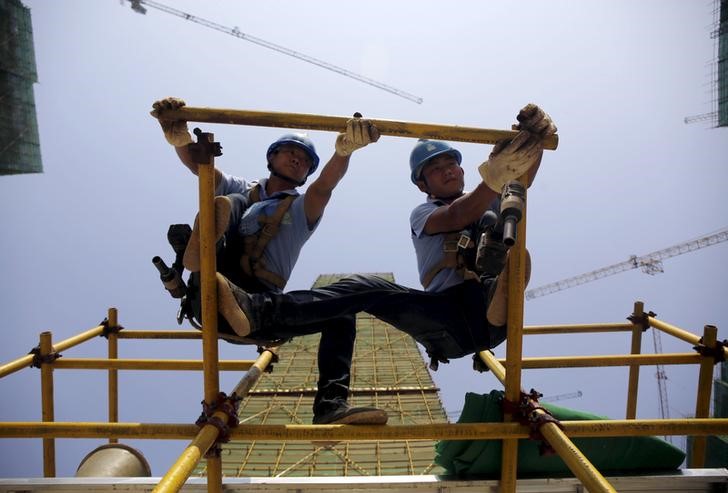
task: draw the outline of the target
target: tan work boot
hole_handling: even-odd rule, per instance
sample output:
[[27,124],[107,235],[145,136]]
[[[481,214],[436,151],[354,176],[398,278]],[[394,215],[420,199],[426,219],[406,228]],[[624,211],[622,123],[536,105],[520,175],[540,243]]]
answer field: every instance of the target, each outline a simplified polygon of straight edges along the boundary
[[250,319],[251,304],[249,295],[243,290],[232,283],[224,276],[220,273],[216,273],[217,279],[218,309],[219,313],[224,317],[233,330],[243,341],[254,330]]
[[[497,276],[494,292],[487,310],[487,320],[493,326],[501,326],[506,324],[507,320],[508,298],[508,286],[509,266],[508,257],[507,255],[504,270]],[[531,269],[531,259],[530,254],[527,249],[525,252],[525,282],[524,289],[527,286],[530,279]]]
[[[200,242],[199,219],[199,213],[195,219],[191,235],[185,250],[183,261],[184,267],[191,272],[200,272]],[[215,243],[223,236],[226,231],[230,221],[230,214],[232,206],[231,200],[227,197],[223,196],[218,196],[214,198],[215,218]]]

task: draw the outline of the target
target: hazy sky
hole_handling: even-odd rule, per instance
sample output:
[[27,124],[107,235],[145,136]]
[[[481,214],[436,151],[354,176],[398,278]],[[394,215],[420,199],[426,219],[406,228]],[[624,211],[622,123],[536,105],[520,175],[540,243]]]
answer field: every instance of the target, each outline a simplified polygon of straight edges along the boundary
[[[424,98],[421,105],[301,61],[150,8],[144,17],[116,0],[22,0],[31,8],[39,82],[35,87],[44,174],[0,177],[2,308],[0,363],[20,357],[37,344],[40,331],[50,330],[57,342],[99,324],[110,306],[118,307],[120,323],[128,329],[174,329],[177,303],[166,294],[150,261],[156,254],[172,260],[165,236],[168,224],[192,221],[197,207],[197,181],[178,161],[149,112],[152,101],[171,94],[185,99],[189,105],[345,116],[357,111],[374,118],[507,129],[521,106],[533,101],[549,112],[559,128],[560,149],[546,152],[537,180],[529,192],[527,245],[533,258],[532,287],[577,275],[713,232],[727,225],[728,135],[703,123],[685,125],[683,117],[712,111],[711,74],[714,57],[713,1],[520,1],[400,2],[186,1],[166,2],[182,10],[353,71]],[[380,142],[356,153],[314,237],[305,246],[288,288],[308,288],[320,273],[392,272],[399,283],[419,287],[408,222],[409,212],[425,198],[409,181],[408,157],[415,140],[383,136]],[[637,299],[664,320],[694,332],[715,323],[723,340],[728,326],[728,243],[665,260],[665,273],[653,277],[634,270],[526,303],[526,324],[623,322]],[[200,411],[202,377],[193,373],[120,373],[121,422],[191,422]],[[582,391],[584,396],[561,404],[620,419],[625,413],[627,369],[525,371],[522,385],[550,395]],[[55,372],[56,421],[106,421],[106,386],[103,372]],[[207,125],[224,147],[219,168],[252,179],[265,176],[265,149],[284,129]],[[630,351],[628,334],[526,338],[523,355],[618,354]],[[40,420],[39,371],[28,369],[0,380],[0,421]],[[492,376],[473,373],[467,357],[433,374],[448,412],[458,413],[466,391],[487,392],[500,386]],[[41,440],[0,440],[0,477],[42,476]],[[697,368],[667,367],[670,416],[679,417],[694,413]],[[120,357],[200,358],[199,346],[191,343],[121,341]],[[164,473],[182,450],[185,442],[158,442],[132,441],[148,458],[156,476]],[[58,440],[58,476],[72,476],[82,457],[102,440]],[[660,417],[654,368],[643,368],[637,417]],[[490,153],[490,145],[456,144],[463,154],[468,188],[478,183],[477,167]],[[332,154],[335,133],[309,132],[324,160]],[[66,353],[68,357],[99,357],[106,352],[103,339]],[[255,350],[221,343],[220,358],[252,359]],[[664,352],[689,351],[687,345],[662,337]],[[220,389],[229,392],[241,375],[223,373]],[[643,350],[651,353],[652,335],[646,333]]]

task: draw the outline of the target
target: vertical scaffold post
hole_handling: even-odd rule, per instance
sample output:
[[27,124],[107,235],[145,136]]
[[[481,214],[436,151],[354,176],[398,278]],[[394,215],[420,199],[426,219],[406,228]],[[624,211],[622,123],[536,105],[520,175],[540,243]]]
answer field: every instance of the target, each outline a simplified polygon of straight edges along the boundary
[[[54,396],[53,373],[53,365],[51,360],[51,356],[53,352],[52,335],[48,330],[40,334],[39,351],[39,355],[41,379],[41,390],[42,422],[54,422]],[[42,442],[43,444],[43,467],[44,477],[56,477],[55,456],[55,440],[52,438],[44,438]]]
[[[714,364],[716,360],[714,355],[717,345],[717,327],[710,325],[705,325],[702,339],[697,348],[704,347],[706,351],[701,352],[701,357],[696,405],[695,418],[708,418],[709,416]],[[699,436],[695,438],[689,463],[689,467],[694,468],[701,468],[705,466],[707,439],[705,436]]]
[[[108,369],[108,419],[110,423],[117,423],[119,418],[118,413],[118,370],[114,369]],[[109,360],[118,359],[118,336],[116,330],[109,330],[107,335],[108,339],[108,356]],[[118,327],[118,313],[116,308],[112,307],[108,309],[107,319],[109,328],[114,328]],[[118,443],[118,439],[114,438],[109,438],[109,443]]]
[[[509,270],[508,283],[507,336],[505,371],[505,399],[511,402],[516,402],[520,401],[521,385],[521,368],[523,335],[525,274],[526,256],[526,222],[527,202],[525,194],[522,217],[517,226],[517,234],[516,243],[511,247],[508,257],[508,266]],[[504,439],[502,449],[502,466],[500,484],[500,493],[515,493],[517,480],[517,459],[518,439]],[[512,421],[512,416],[504,414],[504,421]],[[527,177],[523,176],[519,181],[527,184]]]
[[[630,365],[628,381],[627,408],[626,406],[626,419],[636,419],[636,414],[639,379],[640,365],[634,364]],[[634,304],[634,310],[631,319],[633,323],[631,343],[631,354],[636,355],[641,353],[642,333],[646,327],[638,321],[644,319],[644,303],[637,300]]]
[[[216,401],[219,391],[217,327],[217,304],[215,238],[215,212],[214,208],[215,180],[214,153],[207,153],[208,161],[198,160],[199,195],[200,266],[202,325],[203,368],[204,378],[204,400],[209,405],[213,405]],[[207,477],[208,493],[220,492],[222,484],[222,470],[220,457],[213,454],[207,458]],[[203,133],[195,128],[195,133],[198,137],[198,144],[213,144],[215,136],[211,133]]]

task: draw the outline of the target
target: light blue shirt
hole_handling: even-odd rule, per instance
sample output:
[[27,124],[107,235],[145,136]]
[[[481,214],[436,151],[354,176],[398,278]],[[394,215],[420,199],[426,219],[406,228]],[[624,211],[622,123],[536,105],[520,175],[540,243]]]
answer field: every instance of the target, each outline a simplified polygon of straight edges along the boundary
[[[427,202],[419,205],[412,212],[410,217],[411,235],[416,255],[420,281],[424,285],[424,278],[443,258],[444,254],[443,250],[445,234],[440,233],[433,235],[426,234],[424,231],[427,221],[432,213],[442,205],[439,201],[428,197]],[[463,282],[464,277],[453,268],[445,268],[437,273],[425,291],[430,292],[439,292]]]
[[[256,233],[260,228],[258,217],[262,214],[269,215],[273,214],[282,199],[290,195],[296,197],[282,218],[278,232],[268,244],[264,250],[263,257],[266,269],[288,281],[304,244],[311,236],[321,220],[309,227],[304,208],[304,195],[294,189],[278,192],[269,197],[266,191],[267,179],[260,179],[260,201],[251,205],[233,225],[237,227],[239,234],[245,236]],[[234,193],[249,194],[256,182],[249,182],[241,178],[223,174],[215,195],[228,195]],[[273,290],[279,289],[266,282],[261,281]]]

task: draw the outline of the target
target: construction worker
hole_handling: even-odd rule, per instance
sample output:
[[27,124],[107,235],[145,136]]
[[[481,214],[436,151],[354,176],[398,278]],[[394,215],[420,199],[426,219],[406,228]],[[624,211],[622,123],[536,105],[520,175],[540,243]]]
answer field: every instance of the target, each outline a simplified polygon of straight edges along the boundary
[[[500,271],[506,263],[506,248],[491,247],[485,251],[493,259],[486,259],[482,272],[458,258],[443,262],[450,253],[448,234],[478,227],[505,185],[527,173],[531,182],[540,163],[544,138],[555,133],[556,128],[548,115],[535,105],[527,105],[518,115],[519,123],[513,127],[520,131],[513,140],[498,143],[482,168],[483,182],[470,192],[464,193],[464,174],[461,166],[461,154],[444,142],[419,141],[413,150],[410,161],[411,179],[428,197],[426,202],[414,210],[411,216],[412,232],[421,278],[426,286],[425,291],[404,287],[372,275],[353,275],[321,288],[283,293],[247,293],[218,273],[218,291],[221,301],[220,312],[236,332],[256,338],[289,338],[317,332],[330,321],[364,311],[409,334],[425,347],[432,360],[433,369],[439,363],[497,346],[505,339],[507,306],[507,270]],[[493,241],[497,241],[498,218],[486,227]],[[342,359],[351,355],[334,354]]]
[[[242,288],[251,293],[280,293],[288,280],[302,247],[317,228],[334,188],[346,173],[351,155],[354,151],[378,140],[380,132],[368,120],[355,117],[348,121],[344,132],[337,136],[334,154],[303,195],[296,191],[318,168],[319,159],[312,141],[306,135],[294,133],[285,134],[270,145],[266,153],[269,176],[256,183],[226,174],[216,168],[215,227],[218,276],[223,279],[218,290],[220,312],[224,314],[231,297],[230,283],[237,289]],[[355,319],[353,314],[333,319],[318,327],[322,334],[319,351],[319,387],[314,404],[314,423],[385,424],[388,417],[383,410],[366,407],[352,407],[347,404],[350,377],[349,372],[355,337]],[[198,174],[198,165],[192,158],[187,146],[192,140],[186,122],[159,119],[160,110],[180,108],[186,104],[181,99],[170,97],[154,102],[151,114],[158,118],[166,139],[174,147],[181,162],[194,174]],[[184,304],[193,325],[201,320],[199,279],[200,261],[200,244],[197,218],[184,252],[184,267],[191,272]],[[227,317],[220,317],[218,329],[221,338],[234,343],[262,343],[282,340],[285,336],[251,339],[246,337],[249,331],[227,322]]]

